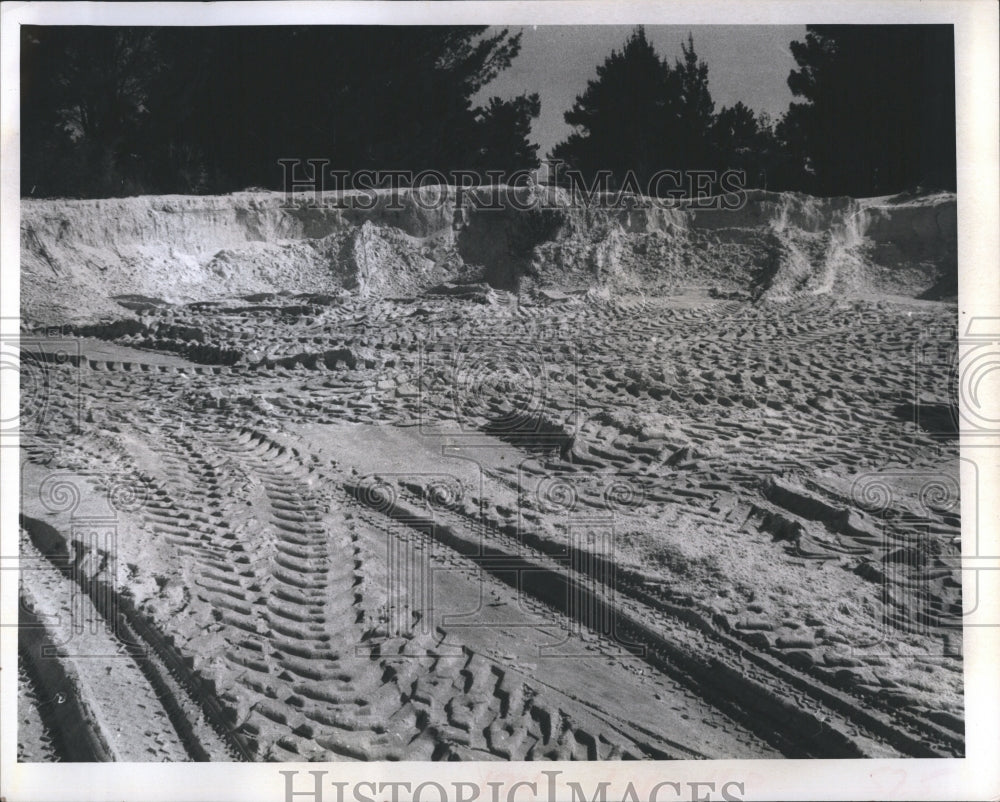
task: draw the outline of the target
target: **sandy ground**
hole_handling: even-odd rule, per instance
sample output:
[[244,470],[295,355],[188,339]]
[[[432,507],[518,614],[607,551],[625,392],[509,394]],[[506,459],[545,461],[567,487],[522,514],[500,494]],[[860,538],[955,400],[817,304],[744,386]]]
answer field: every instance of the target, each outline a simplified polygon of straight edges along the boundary
[[464,292],[260,294],[178,303],[129,296],[115,317],[35,330],[22,343],[23,420],[32,425],[22,442],[22,557],[38,570],[22,571],[21,695],[20,759],[220,760],[547,759],[954,756],[964,752],[957,438],[948,391],[957,310],[950,300],[916,300],[913,284],[896,294],[799,292],[728,296],[714,283],[683,284],[679,272],[670,291],[656,295],[531,288],[515,294],[490,285]]

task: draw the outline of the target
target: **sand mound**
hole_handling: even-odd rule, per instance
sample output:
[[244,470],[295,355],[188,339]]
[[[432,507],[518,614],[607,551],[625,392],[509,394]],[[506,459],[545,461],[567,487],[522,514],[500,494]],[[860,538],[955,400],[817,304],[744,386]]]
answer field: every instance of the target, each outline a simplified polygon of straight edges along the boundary
[[664,208],[611,208],[609,197],[588,208],[575,203],[563,190],[502,187],[481,191],[457,205],[455,188],[433,188],[396,193],[327,195],[319,205],[305,195],[291,205],[282,193],[257,192],[208,197],[166,196],[100,200],[25,200],[22,204],[22,314],[32,321],[57,322],[123,314],[128,305],[111,299],[141,297],[179,303],[272,292],[353,293],[381,296],[418,294],[443,282],[483,282],[502,290],[602,290],[666,294],[685,286],[712,287],[723,293],[782,299],[803,294],[873,292],[940,298],[956,293],[956,200],[951,194],[857,200],[848,198],[820,199],[792,193],[748,192],[740,209]]

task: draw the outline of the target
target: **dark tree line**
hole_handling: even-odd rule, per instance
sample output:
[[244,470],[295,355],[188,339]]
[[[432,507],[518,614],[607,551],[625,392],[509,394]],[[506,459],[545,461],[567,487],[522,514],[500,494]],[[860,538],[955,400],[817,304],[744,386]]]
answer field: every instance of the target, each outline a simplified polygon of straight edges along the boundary
[[801,190],[821,195],[846,194],[863,196],[917,188],[955,188],[955,113],[953,27],[913,25],[881,26],[808,26],[805,41],[790,43],[798,68],[790,73],[788,84],[797,99],[775,126],[740,102],[716,111],[708,86],[708,66],[697,57],[690,35],[673,66],[658,56],[641,27],[636,29],[620,51],[613,51],[564,117],[575,131],[554,149],[552,155],[592,180],[600,170],[610,171],[620,186],[630,171],[643,189],[649,187],[649,177],[662,170],[705,171],[743,170],[747,185],[779,190]]
[[280,188],[283,174],[279,159],[328,159],[330,169],[434,170],[535,168],[538,164],[537,147],[528,141],[531,120],[539,114],[538,95],[491,99],[483,108],[471,99],[519,53],[521,35],[469,27],[304,27],[165,28],[24,27],[22,33],[22,190],[25,194],[114,195],[148,192],[222,192],[254,186]]
[[799,101],[793,102],[778,127],[778,135],[796,161],[804,166],[804,188],[822,194],[881,194],[920,186],[956,189],[954,32],[951,25],[808,26],[805,41],[790,44],[799,69],[791,72],[787,83]]
[[[740,102],[716,112],[709,88],[708,65],[697,56],[691,36],[681,45],[683,58],[672,64],[658,55],[640,26],[631,34],[621,51],[613,51],[564,117],[576,131],[554,148],[552,156],[593,180],[601,169],[612,173],[612,185],[623,186],[631,173],[640,189],[652,189],[655,176],[663,170],[698,171],[746,170],[750,184],[755,186],[765,167],[774,167],[779,149],[769,123]],[[678,185],[667,180],[661,188],[671,192]]]
[[[22,194],[104,197],[123,194],[224,192],[254,186],[280,188],[283,174],[279,159],[328,159],[330,169],[511,171],[538,166],[537,146],[530,142],[531,125],[541,109],[537,93],[475,105],[473,97],[518,56],[521,35],[478,27],[325,27],[141,28],[25,26],[21,38],[21,106]],[[955,76],[952,26],[809,26],[804,41],[790,43],[797,66],[787,81],[796,99],[776,124],[739,102],[717,110],[708,87],[709,65],[698,57],[690,36],[673,65],[657,54],[640,27],[597,68],[597,76],[564,115],[574,132],[550,154],[589,177],[607,169],[619,183],[630,172],[643,187],[660,170],[744,170],[748,185],[829,194],[873,195],[915,188],[955,188]]]

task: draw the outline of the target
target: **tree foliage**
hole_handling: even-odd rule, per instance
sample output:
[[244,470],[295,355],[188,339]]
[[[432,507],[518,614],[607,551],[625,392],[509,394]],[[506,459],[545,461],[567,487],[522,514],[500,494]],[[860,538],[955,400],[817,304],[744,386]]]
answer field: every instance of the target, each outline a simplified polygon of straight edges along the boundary
[[493,96],[487,105],[476,110],[477,140],[476,156],[473,166],[483,172],[495,169],[497,164],[509,165],[516,169],[520,167],[536,167],[540,163],[537,155],[538,145],[530,142],[531,121],[539,116],[541,107],[539,94],[533,93],[506,100]]
[[790,43],[798,69],[791,72],[787,83],[800,102],[792,102],[777,131],[802,171],[802,187],[817,193],[865,195],[895,192],[919,185],[955,189],[955,103],[954,44],[952,26],[937,25],[835,26],[809,26],[804,40]]
[[[519,54],[521,35],[482,27],[426,26],[316,26],[131,28],[24,26],[21,32],[21,104],[22,193],[36,195],[102,196],[158,192],[221,192],[253,186],[280,187],[283,174],[279,159],[328,159],[332,170],[514,170],[539,164],[530,126],[541,110],[538,94],[495,98],[478,107],[473,99]],[[918,25],[808,26],[805,38],[790,45],[796,64],[787,81],[796,99],[775,126],[740,101],[717,110],[709,88],[709,66],[698,57],[690,34],[672,65],[657,53],[640,26],[606,58],[563,118],[574,130],[550,154],[589,177],[608,170],[619,186],[630,173],[644,190],[660,170],[744,170],[747,185],[825,194],[874,195],[921,186],[955,189],[955,83],[952,26]]]
[[504,170],[538,166],[537,156],[528,139],[531,121],[541,110],[537,94],[475,106],[472,98],[517,56],[521,35],[475,27],[415,26],[274,26],[221,28],[150,28],[26,27],[22,29],[22,190],[27,194],[103,195],[136,193],[228,191],[249,186],[278,187],[283,175],[278,159],[329,159],[331,169],[457,170],[481,166]]
[[744,169],[750,185],[757,183],[766,160],[772,159],[776,146],[769,125],[762,126],[754,113],[740,102],[715,114],[715,104],[709,89],[709,66],[697,56],[691,35],[681,46],[682,56],[672,66],[657,54],[641,26],[636,28],[621,49],[610,54],[564,118],[575,130],[553,149],[552,155],[591,179],[601,170],[611,171],[614,183],[621,186],[630,172],[643,190],[650,187],[651,178],[663,170],[678,171]]
[[610,171],[619,186],[631,170],[644,186],[653,174],[670,163],[671,150],[679,145],[684,132],[679,120],[681,101],[680,82],[668,63],[660,57],[647,39],[643,27],[637,27],[620,50],[614,50],[597,69],[597,77],[589,81],[586,89],[563,116],[574,129],[567,139],[555,146],[552,156],[589,177],[602,170]]
[[715,113],[708,80],[709,66],[698,58],[690,35],[673,67],[658,56],[641,27],[634,31],[621,50],[612,51],[564,118],[575,129],[551,154],[591,178],[600,170],[609,170],[619,185],[630,170],[645,188],[649,175],[659,170],[744,170],[747,185],[779,190],[802,190],[823,195],[836,194],[869,195],[894,192],[918,186],[955,189],[955,120],[954,47],[951,26],[913,25],[808,26],[805,41],[790,44],[798,69],[792,70],[787,83],[797,99],[774,127],[740,101]]
[[712,141],[710,135],[713,126],[715,105],[708,87],[708,65],[696,56],[692,35],[689,34],[687,43],[682,43],[683,60],[677,60],[671,76],[669,104],[674,107],[672,133],[676,134],[670,143],[676,150],[678,159],[683,163],[696,166],[711,167],[713,162]]

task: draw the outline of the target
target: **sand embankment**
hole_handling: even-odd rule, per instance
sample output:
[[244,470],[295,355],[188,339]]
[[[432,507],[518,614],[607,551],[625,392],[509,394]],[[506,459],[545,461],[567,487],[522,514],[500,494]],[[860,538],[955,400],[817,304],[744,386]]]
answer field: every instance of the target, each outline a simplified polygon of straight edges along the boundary
[[98,200],[23,200],[21,207],[21,310],[26,320],[51,324],[127,313],[114,299],[137,295],[177,303],[261,293],[358,293],[366,295],[416,294],[443,281],[484,281],[499,289],[520,290],[541,287],[669,294],[682,286],[711,286],[747,297],[781,299],[803,294],[872,292],[938,298],[956,294],[956,200],[953,194],[858,199],[749,191],[738,209],[662,208],[585,208],[561,190],[498,189],[491,203],[465,201],[457,211],[455,190],[434,188],[398,193],[326,195],[319,206],[309,197],[290,205],[282,192],[250,192],[221,196],[153,196]]

